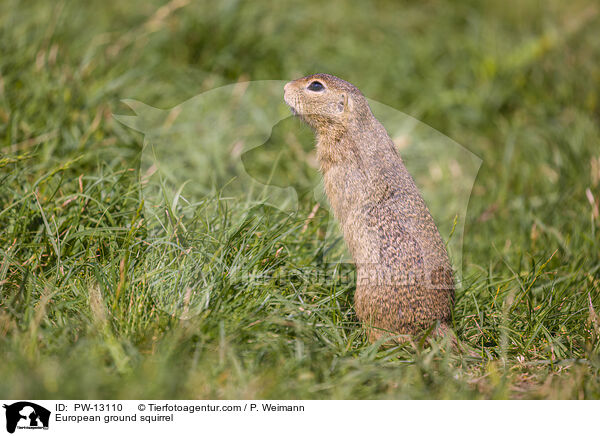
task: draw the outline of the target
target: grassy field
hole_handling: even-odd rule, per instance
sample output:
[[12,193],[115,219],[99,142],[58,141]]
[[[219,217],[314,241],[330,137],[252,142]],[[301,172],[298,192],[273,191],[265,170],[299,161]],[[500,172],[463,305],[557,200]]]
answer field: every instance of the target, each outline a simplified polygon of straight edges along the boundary
[[[0,2],[0,381],[0,398],[299,398],[303,399],[600,398],[600,49],[600,7],[593,1],[336,2],[300,1],[283,2],[91,1],[4,1]],[[320,216],[307,220],[316,200],[303,196],[297,213],[289,215],[242,201],[225,202],[215,192],[197,207],[186,228],[191,260],[204,266],[203,279],[212,292],[203,310],[185,320],[163,311],[152,294],[155,275],[176,278],[186,270],[174,263],[156,272],[150,266],[161,244],[150,243],[139,172],[143,135],[117,121],[113,115],[133,113],[121,99],[136,99],[163,110],[218,86],[250,80],[288,80],[318,71],[338,75],[357,85],[366,96],[409,114],[468,148],[483,160],[469,203],[464,234],[463,285],[458,292],[453,324],[463,351],[454,350],[444,342],[383,347],[368,344],[352,307],[352,280],[310,280],[310,275],[290,272],[316,270]],[[242,279],[249,272],[269,278],[259,283]]]

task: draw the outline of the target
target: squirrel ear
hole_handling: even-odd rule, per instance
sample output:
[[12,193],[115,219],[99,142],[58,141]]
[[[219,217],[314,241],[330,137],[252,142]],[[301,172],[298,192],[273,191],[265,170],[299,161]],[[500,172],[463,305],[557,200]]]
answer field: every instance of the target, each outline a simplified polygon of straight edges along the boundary
[[341,100],[339,101],[338,106],[339,112],[347,112],[351,111],[353,103],[351,97],[347,94],[342,94],[341,96]]
[[344,107],[346,112],[351,112],[353,109],[353,103],[354,105],[353,99],[350,95],[346,94],[345,95],[345,102]]

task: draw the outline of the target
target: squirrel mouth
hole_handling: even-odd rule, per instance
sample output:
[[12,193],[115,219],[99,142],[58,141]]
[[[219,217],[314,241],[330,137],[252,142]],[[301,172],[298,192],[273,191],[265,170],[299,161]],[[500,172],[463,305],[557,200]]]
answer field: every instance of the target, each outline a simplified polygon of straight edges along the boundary
[[295,108],[295,104],[297,102],[293,99],[288,99],[286,94],[285,96],[284,94],[284,100],[287,105],[294,116],[298,116],[300,115],[298,110]]

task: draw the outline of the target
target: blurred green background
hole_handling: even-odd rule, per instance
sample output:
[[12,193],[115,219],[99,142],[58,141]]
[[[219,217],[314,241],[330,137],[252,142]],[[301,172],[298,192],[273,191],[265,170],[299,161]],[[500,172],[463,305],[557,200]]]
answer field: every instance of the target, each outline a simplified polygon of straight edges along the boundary
[[[0,232],[0,397],[11,398],[599,398],[600,218],[600,101],[600,5],[592,1],[341,2],[133,1],[4,1],[0,5]],[[181,242],[178,222],[158,244],[148,244],[139,174],[143,135],[117,122],[113,114],[134,114],[122,99],[135,99],[164,110],[218,86],[252,80],[288,80],[316,72],[335,74],[355,84],[366,96],[411,115],[472,151],[483,160],[471,197],[465,225],[463,264],[465,284],[458,294],[453,325],[463,348],[454,351],[443,340],[432,345],[409,343],[389,348],[368,344],[352,309],[353,283],[313,281],[300,272],[316,269],[319,247],[313,247],[326,217],[314,213],[315,198],[302,198],[299,212],[287,217],[258,204],[223,202],[216,192],[197,206]],[[154,276],[168,270],[174,279],[190,265],[204,265],[202,280],[214,291],[200,315],[182,320],[158,309],[151,293]],[[167,261],[160,272],[147,267],[162,245],[195,249]],[[267,276],[266,283],[243,280],[249,273]],[[280,274],[299,271],[294,279],[278,280]]]

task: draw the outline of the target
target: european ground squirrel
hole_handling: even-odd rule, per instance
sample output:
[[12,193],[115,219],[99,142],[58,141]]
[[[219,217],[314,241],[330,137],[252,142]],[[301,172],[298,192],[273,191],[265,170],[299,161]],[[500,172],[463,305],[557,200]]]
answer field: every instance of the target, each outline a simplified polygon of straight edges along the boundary
[[357,285],[355,295],[356,312],[366,329],[371,341],[377,341],[381,336],[415,334],[433,326],[439,334],[448,329],[454,297],[454,281],[451,267],[445,246],[428,209],[415,184],[384,127],[373,115],[366,99],[355,86],[337,77],[325,74],[315,74],[287,83],[284,89],[284,100],[296,114],[315,131],[317,139],[316,150],[327,196],[357,269]]

